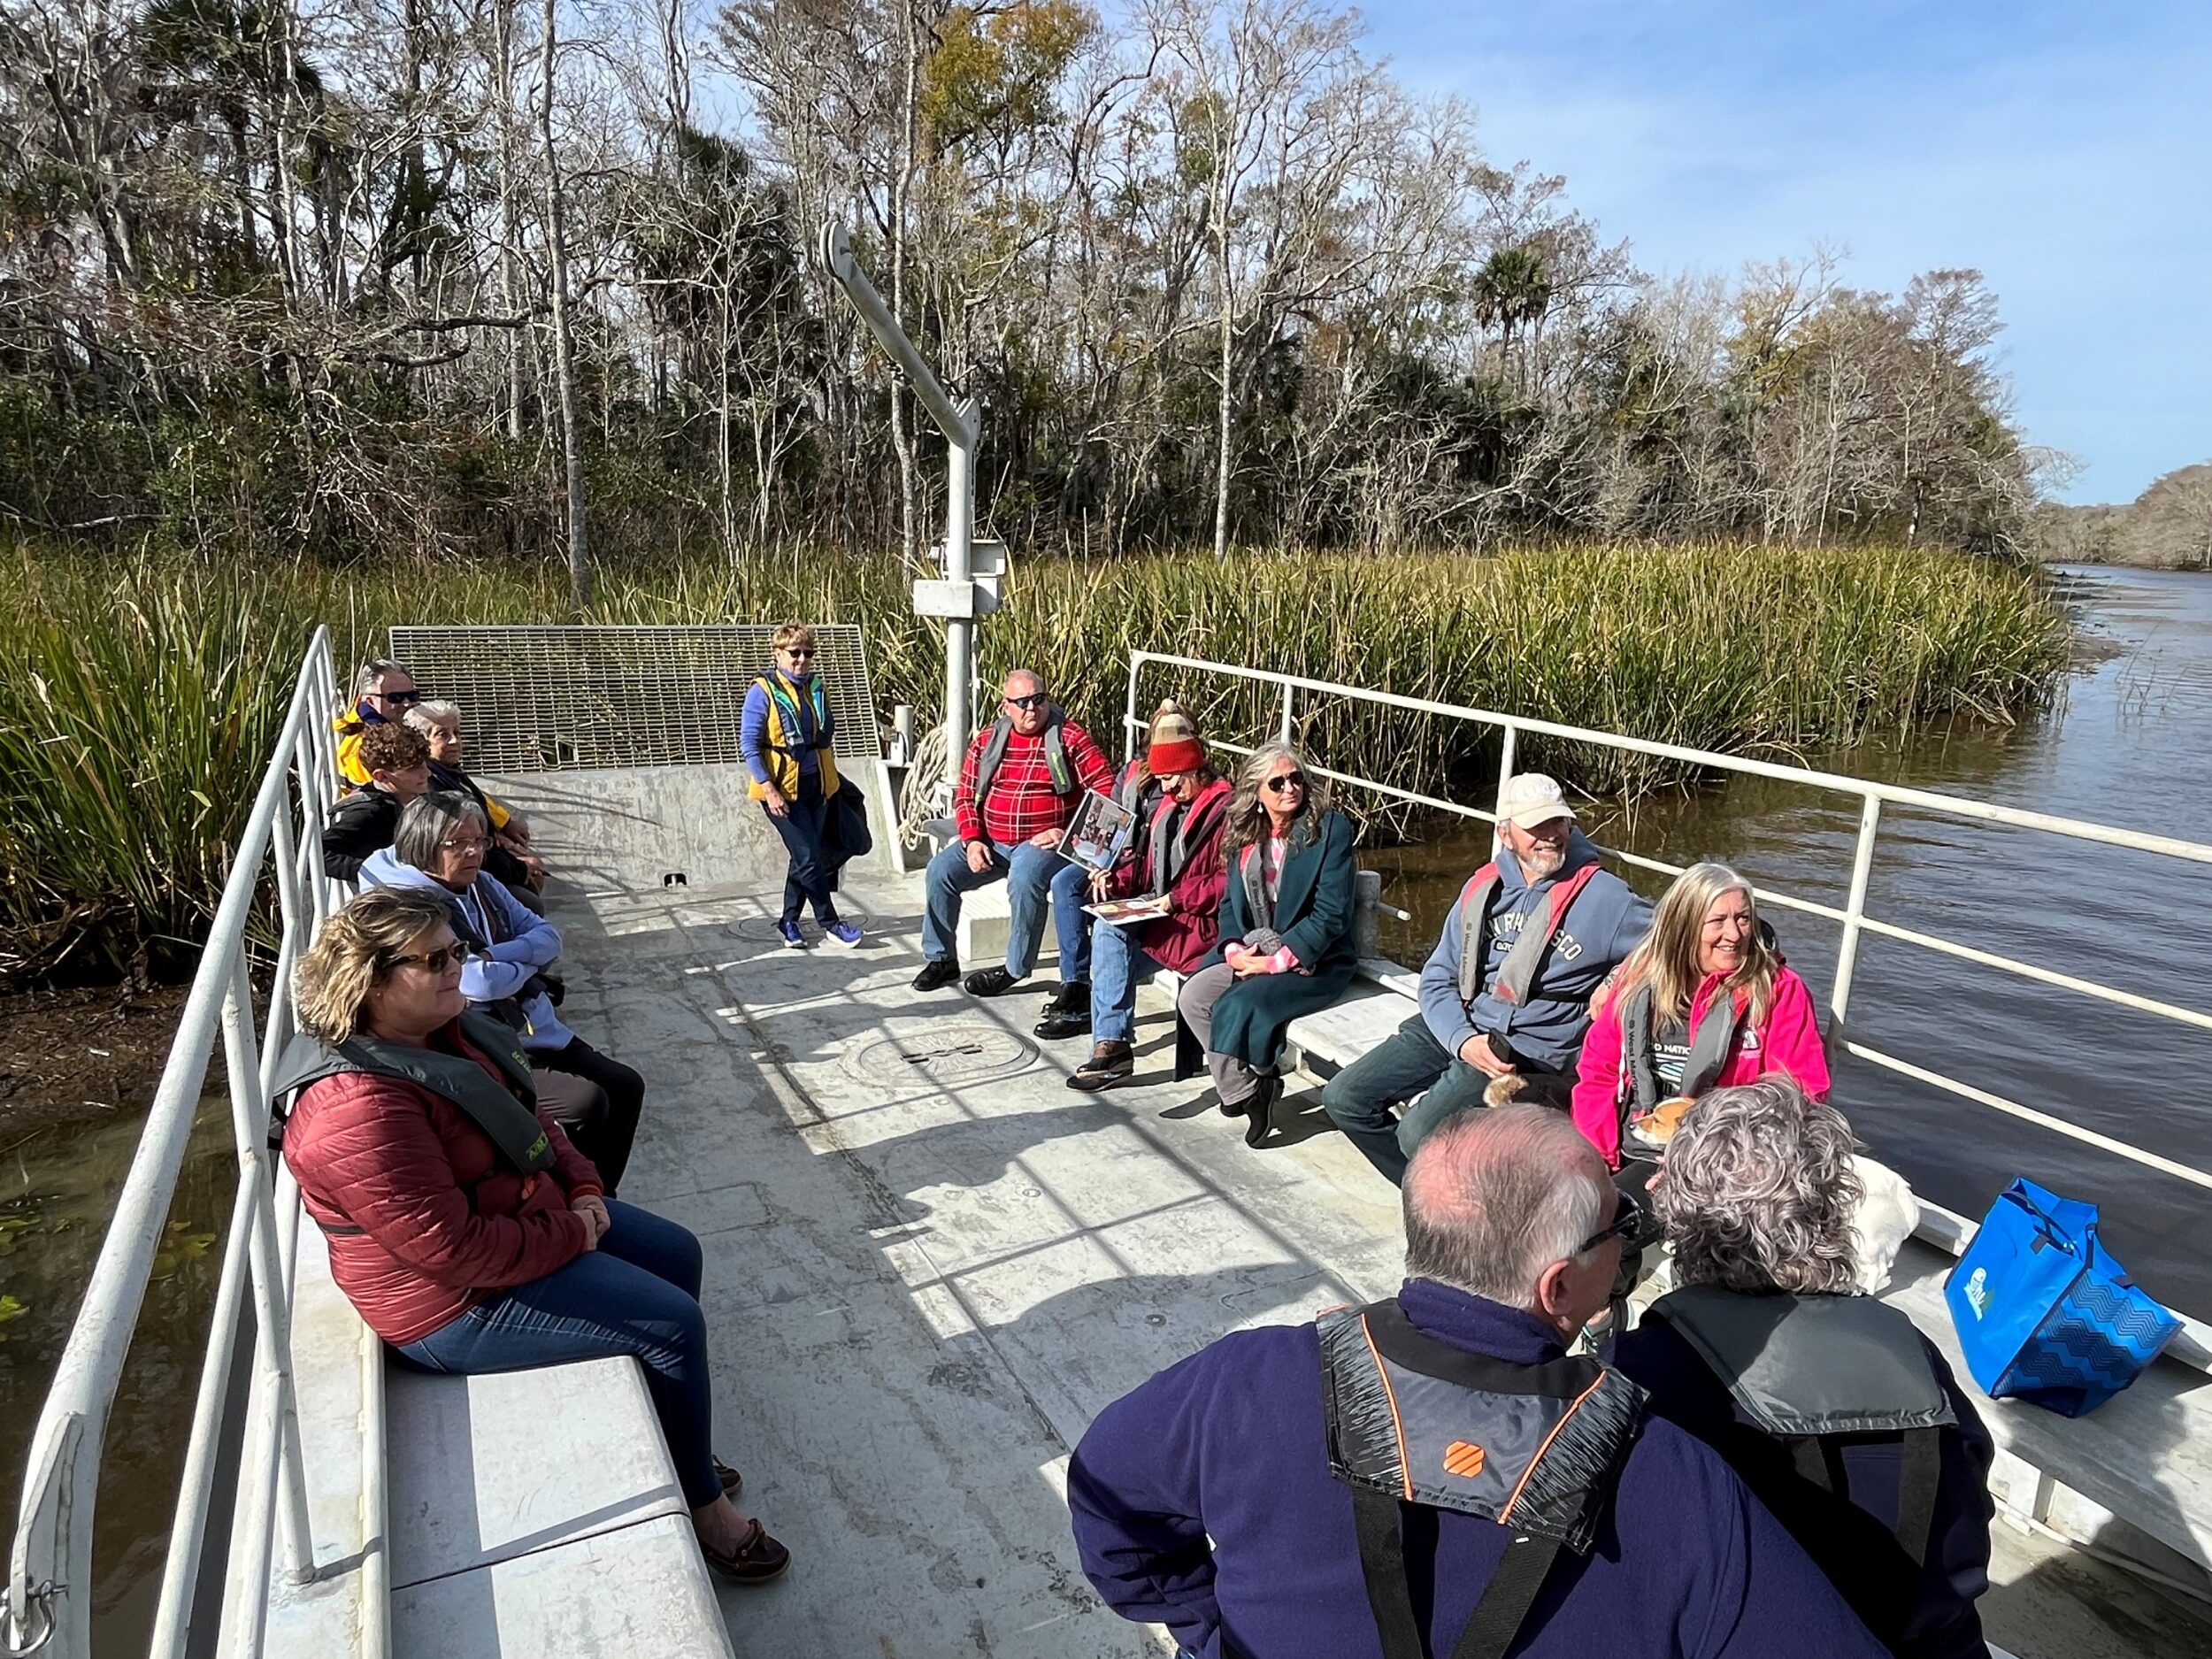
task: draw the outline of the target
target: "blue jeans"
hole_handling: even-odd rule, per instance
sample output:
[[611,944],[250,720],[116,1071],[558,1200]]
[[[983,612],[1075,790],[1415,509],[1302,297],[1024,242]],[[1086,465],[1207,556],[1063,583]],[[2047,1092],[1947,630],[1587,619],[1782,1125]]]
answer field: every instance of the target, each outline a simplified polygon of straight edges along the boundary
[[428,1335],[396,1351],[421,1370],[454,1374],[491,1373],[624,1355],[638,1358],[688,1507],[703,1508],[722,1494],[710,1449],[710,1402],[703,1313],[696,1298],[702,1273],[701,1245],[687,1229],[636,1207],[609,1200],[611,1225],[595,1248],[543,1278],[492,1294]]
[[1055,851],[1025,842],[1011,847],[994,842],[992,864],[983,874],[970,870],[965,846],[956,842],[933,856],[926,872],[926,907],[923,928],[923,949],[929,960],[953,959],[956,955],[956,930],[963,895],[1002,878],[1009,883],[1011,925],[1004,969],[1015,979],[1025,978],[1033,968],[1043,933],[1045,904],[1049,897],[1056,933],[1062,983],[1087,982],[1090,970],[1090,918],[1083,911],[1088,872]]
[[1133,942],[1133,930],[1094,919],[1092,930],[1091,969],[1092,976],[1091,1010],[1094,1037],[1100,1041],[1131,1041],[1133,1037],[1136,987],[1158,971],[1160,964]]
[[819,772],[802,771],[798,798],[790,802],[786,815],[779,817],[761,808],[786,847],[789,859],[780,919],[795,925],[803,904],[810,903],[817,923],[826,929],[839,920],[832,894],[837,872],[831,865],[823,844],[823,832],[831,803],[821,792]]

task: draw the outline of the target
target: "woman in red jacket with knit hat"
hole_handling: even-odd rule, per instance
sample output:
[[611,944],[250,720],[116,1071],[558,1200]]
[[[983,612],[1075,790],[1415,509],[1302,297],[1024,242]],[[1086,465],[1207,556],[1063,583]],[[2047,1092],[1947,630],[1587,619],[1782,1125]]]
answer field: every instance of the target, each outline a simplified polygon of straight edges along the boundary
[[740,1478],[712,1455],[699,1244],[683,1227],[606,1197],[597,1172],[536,1103],[527,1064],[507,1026],[470,1010],[459,987],[463,956],[438,895],[412,889],[379,889],[360,895],[327,921],[296,972],[296,1002],[304,1034],[285,1055],[278,1094],[296,1095],[282,1141],[307,1211],[327,1235],[333,1276],[367,1324],[409,1363],[437,1372],[496,1372],[625,1354],[639,1359],[708,1563],[737,1582],[766,1582],[788,1567],[788,1552],[733,1504]]

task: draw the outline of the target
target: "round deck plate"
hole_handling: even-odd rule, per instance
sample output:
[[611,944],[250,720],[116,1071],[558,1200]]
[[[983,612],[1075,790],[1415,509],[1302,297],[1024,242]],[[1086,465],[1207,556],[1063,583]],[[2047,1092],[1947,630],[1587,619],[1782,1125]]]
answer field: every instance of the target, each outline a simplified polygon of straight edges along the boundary
[[841,1064],[860,1080],[897,1090],[926,1086],[951,1088],[977,1085],[1016,1074],[1034,1063],[1040,1053],[1033,1043],[989,1021],[956,1020],[933,1021],[908,1033],[877,1037],[848,1050]]

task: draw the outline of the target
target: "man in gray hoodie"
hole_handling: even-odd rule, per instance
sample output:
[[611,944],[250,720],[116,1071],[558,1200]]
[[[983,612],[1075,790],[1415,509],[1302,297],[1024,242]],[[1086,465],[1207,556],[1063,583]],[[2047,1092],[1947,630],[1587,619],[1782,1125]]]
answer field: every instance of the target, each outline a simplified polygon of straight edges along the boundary
[[[1468,882],[1421,974],[1420,1013],[1331,1081],[1321,1097],[1327,1114],[1381,1173],[1399,1183],[1414,1149],[1437,1124],[1461,1109],[1480,1105],[1494,1079],[1517,1074],[1524,1094],[1563,1107],[1590,1017],[1591,995],[1648,930],[1652,909],[1618,878],[1603,870],[1555,780],[1539,772],[1509,779],[1500,798],[1497,856]],[[1402,1121],[1392,1110],[1419,1096]]]

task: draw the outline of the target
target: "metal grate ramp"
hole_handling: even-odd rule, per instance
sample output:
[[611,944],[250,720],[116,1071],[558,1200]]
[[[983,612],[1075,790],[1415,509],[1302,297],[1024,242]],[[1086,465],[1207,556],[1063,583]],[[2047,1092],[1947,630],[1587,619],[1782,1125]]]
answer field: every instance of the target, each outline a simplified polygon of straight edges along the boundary
[[[392,626],[390,656],[405,665],[427,695],[453,700],[463,710],[471,771],[489,773],[740,762],[739,712],[747,687],[772,661],[772,624],[664,626]],[[834,754],[841,759],[880,759],[881,747],[860,629],[855,625],[818,625],[817,659],[834,721]]]

